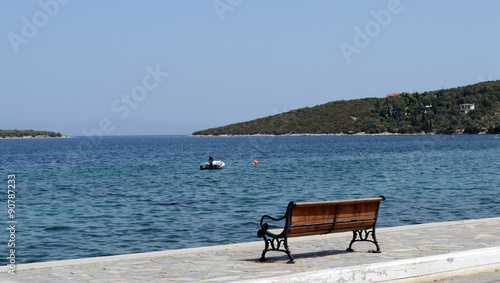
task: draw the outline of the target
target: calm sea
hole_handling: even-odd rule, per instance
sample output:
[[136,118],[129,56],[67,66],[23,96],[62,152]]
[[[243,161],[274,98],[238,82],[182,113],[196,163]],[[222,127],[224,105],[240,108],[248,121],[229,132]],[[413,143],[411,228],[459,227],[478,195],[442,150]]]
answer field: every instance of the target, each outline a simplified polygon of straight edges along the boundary
[[[261,215],[283,216],[288,201],[314,201],[386,196],[387,200],[381,204],[379,227],[500,216],[500,139],[490,135],[464,135],[460,136],[370,136],[245,137],[124,136],[90,140],[86,138],[0,140],[1,173],[3,182],[1,213],[0,255],[9,256],[9,241],[7,196],[8,174],[15,174],[16,263],[27,263],[185,248],[261,240],[256,237]],[[200,163],[207,162],[210,155],[227,163],[224,170],[199,170]],[[252,165],[253,160],[259,160],[259,166]]]

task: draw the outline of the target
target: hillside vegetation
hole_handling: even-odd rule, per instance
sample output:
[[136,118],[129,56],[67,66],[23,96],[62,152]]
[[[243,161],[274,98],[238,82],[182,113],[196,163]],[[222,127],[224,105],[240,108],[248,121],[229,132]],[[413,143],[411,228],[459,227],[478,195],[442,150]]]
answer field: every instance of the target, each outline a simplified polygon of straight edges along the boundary
[[12,130],[0,130],[0,138],[12,138],[35,137],[39,136],[44,137],[60,137],[64,136],[61,133],[57,132],[46,131],[26,130],[19,130],[16,129]]
[[[404,92],[397,96],[381,98],[368,98],[345,101],[335,101],[312,107],[306,107],[279,114],[245,122],[194,132],[193,135],[253,135],[257,134],[270,135],[303,134],[347,134],[366,133],[370,134],[387,133],[414,134],[420,133],[445,134],[457,134],[500,133],[500,81],[488,81],[467,86],[419,93],[412,93]],[[462,104],[474,104],[475,109],[468,111],[461,110]]]

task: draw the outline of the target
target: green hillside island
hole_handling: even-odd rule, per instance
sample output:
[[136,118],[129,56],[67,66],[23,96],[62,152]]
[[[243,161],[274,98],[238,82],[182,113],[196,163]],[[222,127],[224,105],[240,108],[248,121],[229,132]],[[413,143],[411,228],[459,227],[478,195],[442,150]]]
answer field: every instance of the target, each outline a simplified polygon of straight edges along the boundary
[[0,138],[48,138],[65,137],[67,137],[58,132],[45,131],[29,130],[19,130],[16,129],[12,130],[0,130]]
[[500,133],[500,81],[488,81],[462,87],[423,92],[392,94],[382,98],[368,98],[345,101],[335,101],[312,107],[306,107],[279,114],[245,122],[194,132],[193,136],[214,135],[260,135],[349,134],[463,134],[478,134],[483,133],[496,134]]

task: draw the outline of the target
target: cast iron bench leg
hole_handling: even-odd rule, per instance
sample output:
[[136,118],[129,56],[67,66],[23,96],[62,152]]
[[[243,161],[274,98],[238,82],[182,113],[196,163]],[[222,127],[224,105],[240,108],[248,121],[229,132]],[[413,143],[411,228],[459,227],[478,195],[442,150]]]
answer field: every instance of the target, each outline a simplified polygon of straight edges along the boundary
[[262,262],[266,260],[265,257],[266,252],[267,254],[268,248],[269,246],[268,241],[265,237],[264,235],[265,247],[265,249],[263,251],[261,256],[260,261],[262,261]]
[[[350,252],[354,251],[352,248],[353,243],[359,241],[366,241],[371,242],[376,245],[376,249],[375,251],[371,250],[370,252],[377,253],[381,253],[380,248],[376,239],[375,233],[375,229],[373,227],[371,231],[363,230],[361,230],[353,231],[353,237],[346,251]],[[369,240],[368,238],[370,235],[373,240]]]
[[[285,252],[288,256],[290,261],[286,262],[291,264],[295,263],[295,262],[288,247],[287,239],[286,238],[282,240],[278,238],[266,239],[265,235],[261,234],[264,239],[265,243],[265,248],[262,253],[260,260],[261,262],[266,261],[265,254],[266,256],[267,251],[272,250]],[[281,241],[284,245],[285,249],[280,249],[280,245]],[[276,241],[276,247],[274,242],[274,241]],[[269,249],[270,244],[271,245],[271,249]]]
[[286,237],[285,236],[284,241],[285,251],[289,258],[288,264],[294,264],[295,262],[288,247],[288,242]]

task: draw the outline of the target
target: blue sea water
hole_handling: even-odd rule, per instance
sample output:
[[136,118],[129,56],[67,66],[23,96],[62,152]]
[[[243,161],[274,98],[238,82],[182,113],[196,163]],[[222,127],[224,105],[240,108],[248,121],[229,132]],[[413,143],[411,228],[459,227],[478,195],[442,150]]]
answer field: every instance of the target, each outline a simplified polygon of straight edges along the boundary
[[[0,140],[1,176],[4,186],[0,211],[2,225],[0,254],[9,257],[7,192],[8,174],[15,174],[16,186],[15,202],[16,230],[15,235],[16,263],[27,263],[206,246],[259,240],[256,236],[261,215],[283,216],[288,201],[316,201],[385,196],[387,200],[381,206],[378,226],[382,227],[500,216],[500,139],[490,135],[433,136],[318,136],[296,137],[206,137],[162,136],[125,136],[88,139],[84,137],[64,139],[24,139]],[[227,163],[223,170],[199,170],[199,163],[207,162],[210,155]],[[259,166],[252,165],[253,160],[259,160]]]

